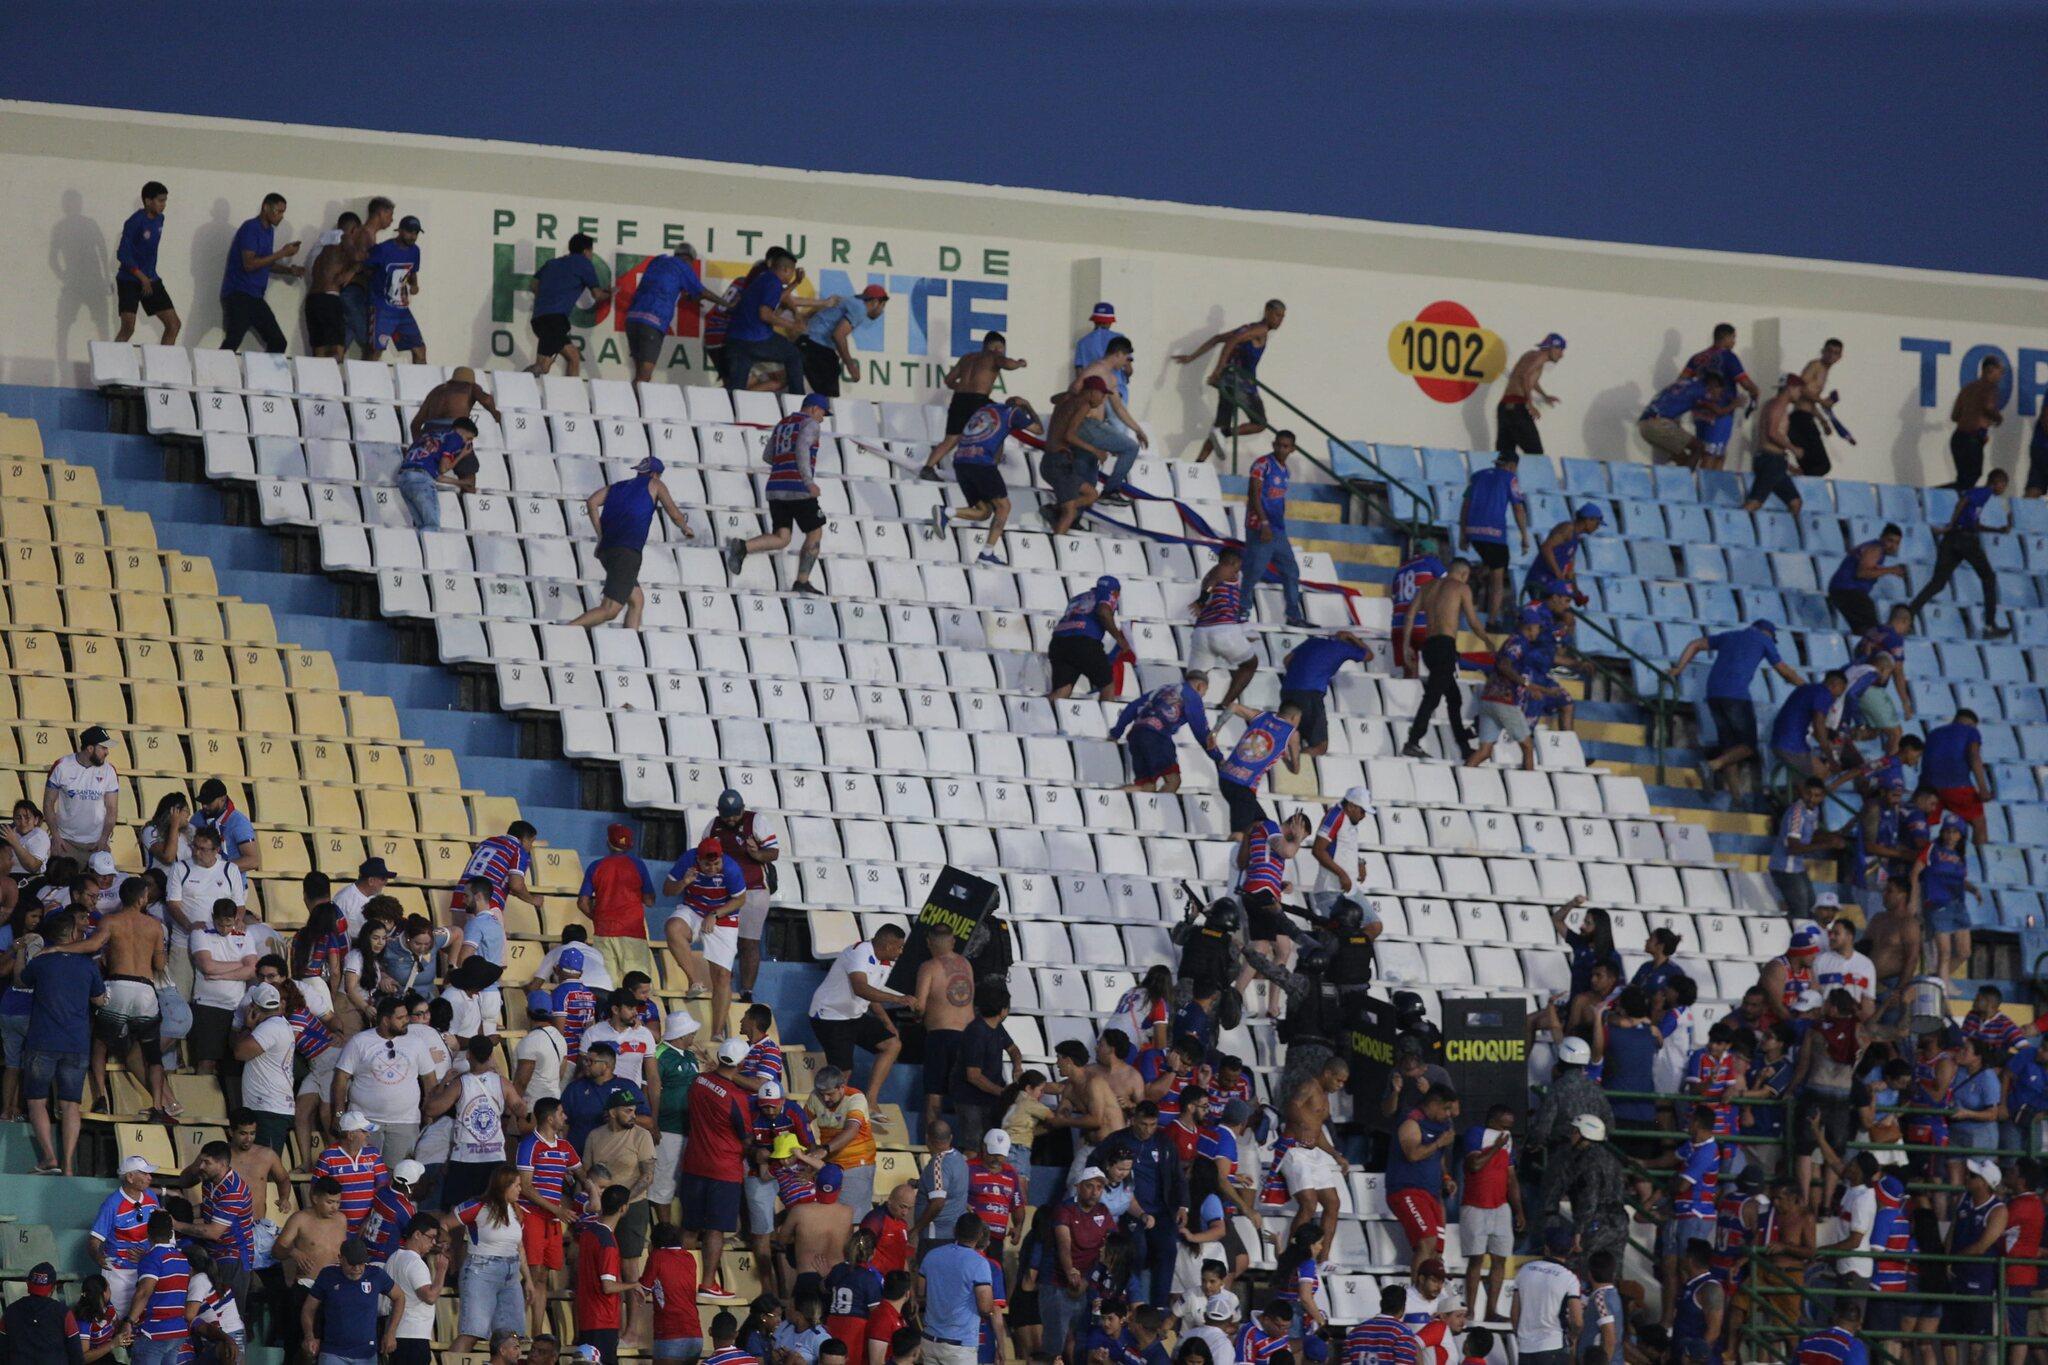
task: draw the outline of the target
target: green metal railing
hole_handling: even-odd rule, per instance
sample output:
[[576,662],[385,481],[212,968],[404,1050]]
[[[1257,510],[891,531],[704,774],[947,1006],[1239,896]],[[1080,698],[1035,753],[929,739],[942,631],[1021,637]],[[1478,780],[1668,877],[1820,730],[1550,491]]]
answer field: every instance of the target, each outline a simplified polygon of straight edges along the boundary
[[[1811,1257],[1824,1264],[1851,1258],[1922,1264],[1987,1265],[1993,1269],[1993,1327],[1990,1333],[1874,1331],[1866,1321],[1873,1303],[1886,1301],[1936,1305],[1982,1302],[1982,1292],[1925,1292],[1916,1287],[1903,1292],[1860,1289],[1803,1276],[1795,1282],[1767,1247],[1746,1248],[1749,1275],[1745,1288],[1750,1297],[1767,1305],[1774,1299],[1817,1300],[1825,1306],[1846,1298],[1863,1302],[1866,1320],[1856,1331],[1859,1338],[1874,1345],[1873,1358],[1894,1365],[1906,1365],[1918,1347],[1989,1345],[1995,1350],[1994,1365],[2002,1365],[2011,1346],[2048,1346],[2048,1337],[2008,1332],[2008,1307],[2023,1303],[2029,1310],[2048,1303],[2035,1298],[2037,1287],[2009,1287],[2005,1270],[2014,1265],[2048,1266],[2048,1257],[1971,1256],[1942,1252],[1883,1252],[1875,1248],[1815,1249]],[[1741,1324],[1742,1359],[1769,1359],[1774,1346],[1781,1355],[1786,1345],[1826,1328],[1832,1315],[1824,1310],[1802,1325],[1802,1307],[1796,1306],[1789,1312],[1752,1312]]]

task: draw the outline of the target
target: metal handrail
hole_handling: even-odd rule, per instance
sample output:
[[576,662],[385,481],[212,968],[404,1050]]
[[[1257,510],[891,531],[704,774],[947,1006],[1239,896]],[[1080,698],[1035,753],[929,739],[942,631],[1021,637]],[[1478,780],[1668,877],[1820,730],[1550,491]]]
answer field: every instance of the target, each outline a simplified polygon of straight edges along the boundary
[[[2006,1345],[2048,1345],[2048,1337],[2009,1334],[2006,1329],[2009,1288],[2005,1268],[2014,1265],[2048,1266],[2048,1256],[2022,1257],[1919,1251],[1893,1252],[1867,1246],[1856,1248],[1815,1248],[1810,1257],[1828,1262],[1851,1258],[1890,1261],[1990,1265],[1995,1275],[1993,1330],[1990,1334],[1972,1333],[1876,1331],[1866,1324],[1859,1329],[1860,1337],[1879,1343],[1991,1343],[1999,1350],[1995,1360],[2003,1361]],[[1743,1249],[1750,1273],[1745,1289],[1753,1297],[1766,1301],[1776,1298],[1856,1299],[1867,1303],[1889,1299],[1941,1304],[1981,1301],[1983,1294],[1910,1290],[1902,1292],[1794,1282],[1772,1256],[1772,1247],[1751,1245]],[[1742,1335],[1753,1357],[1770,1343],[1810,1336],[1819,1329],[1786,1319],[1781,1312],[1777,1322],[1765,1322],[1760,1314],[1753,1314],[1743,1322]],[[1765,1282],[1762,1262],[1775,1274],[1777,1282]],[[2037,1303],[2030,1289],[2021,1299],[2031,1308]],[[1888,1352],[1879,1358],[1894,1362],[1900,1358]]]

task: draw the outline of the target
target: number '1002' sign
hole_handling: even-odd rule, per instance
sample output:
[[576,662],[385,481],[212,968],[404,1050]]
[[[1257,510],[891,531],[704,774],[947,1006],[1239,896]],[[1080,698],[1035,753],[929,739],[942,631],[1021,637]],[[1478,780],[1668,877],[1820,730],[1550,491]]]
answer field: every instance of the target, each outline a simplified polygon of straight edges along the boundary
[[1498,378],[1505,366],[1505,344],[1498,335],[1479,325],[1475,316],[1463,305],[1450,301],[1437,301],[1420,310],[1414,318],[1398,322],[1388,336],[1388,354],[1394,369],[1413,378],[1424,394],[1442,403],[1457,403],[1472,395],[1479,386]]

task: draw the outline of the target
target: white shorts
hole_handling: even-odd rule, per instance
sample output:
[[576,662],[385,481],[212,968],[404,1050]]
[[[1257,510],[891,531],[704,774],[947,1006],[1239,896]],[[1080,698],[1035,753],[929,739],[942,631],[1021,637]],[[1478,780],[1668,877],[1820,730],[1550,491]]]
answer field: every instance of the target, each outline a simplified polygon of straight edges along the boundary
[[109,1266],[102,1271],[109,1285],[108,1301],[118,1316],[125,1317],[133,1300],[137,1279],[137,1269]]
[[656,1160],[649,1191],[649,1199],[655,1207],[665,1206],[675,1198],[679,1168],[685,1141],[683,1134],[663,1132],[658,1137]]
[[1193,631],[1188,660],[1189,669],[1208,670],[1214,668],[1234,669],[1255,658],[1255,652],[1244,626],[1233,624],[1196,627]]
[[127,979],[114,979],[106,982],[106,1003],[102,1008],[107,1015],[127,1020],[138,1021],[160,1017],[161,1005],[153,984]]
[[730,971],[735,963],[740,932],[739,928],[723,927],[707,922],[698,939],[699,950],[710,964]]
[[769,894],[765,888],[751,888],[745,894],[739,918],[738,936],[741,940],[758,942],[764,935],[770,908]]
[[252,1222],[252,1269],[260,1270],[276,1264],[273,1252],[274,1243],[280,1231],[277,1224],[266,1218]]
[[331,1096],[333,1079],[343,1047],[341,1043],[337,1043],[311,1061],[307,1075],[301,1082],[296,1093],[300,1096],[312,1095],[324,1099]]
[[1298,1197],[1304,1191],[1337,1190],[1343,1177],[1334,1156],[1318,1147],[1298,1145],[1288,1149],[1282,1158],[1280,1172],[1290,1194]]
[[1512,1254],[1514,1235],[1512,1210],[1504,1204],[1494,1208],[1480,1208],[1467,1205],[1460,1210],[1459,1226],[1463,1251],[1468,1258],[1484,1254],[1504,1258]]

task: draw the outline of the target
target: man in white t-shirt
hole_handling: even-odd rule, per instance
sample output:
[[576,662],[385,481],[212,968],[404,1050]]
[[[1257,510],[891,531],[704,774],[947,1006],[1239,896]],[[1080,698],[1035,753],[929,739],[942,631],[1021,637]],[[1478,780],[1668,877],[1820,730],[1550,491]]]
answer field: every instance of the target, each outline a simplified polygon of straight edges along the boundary
[[1581,1332],[1581,1290],[1579,1276],[1564,1263],[1577,1239],[1572,1226],[1558,1223],[1544,1231],[1545,1257],[1525,1263],[1516,1276],[1511,1314],[1520,1365],[1569,1365],[1574,1356],[1570,1343],[1577,1343]]
[[900,958],[908,936],[897,925],[883,925],[870,941],[858,943],[840,953],[811,999],[809,1013],[828,1063],[851,1076],[856,1046],[873,1051],[874,1063],[864,1090],[878,1095],[901,1048],[901,1039],[887,1014],[871,1006],[909,1007],[911,998],[886,989],[891,964]]
[[415,1215],[405,1228],[398,1248],[385,1263],[386,1274],[404,1294],[404,1308],[393,1330],[395,1348],[389,1359],[396,1365],[431,1365],[438,1303],[448,1269],[448,1261],[442,1246],[442,1227],[436,1214],[424,1212]]
[[432,1064],[409,1037],[410,1011],[401,999],[381,999],[374,1028],[356,1034],[345,1046],[336,1067],[332,1100],[335,1114],[354,1109],[378,1124],[383,1138],[381,1148],[387,1164],[411,1157],[421,1126],[422,1078],[432,1075]]
[[[213,904],[207,927],[195,927],[189,938],[194,983],[191,998],[193,1021],[186,1040],[187,1055],[203,1074],[217,1072],[219,1063],[228,1059],[233,1015],[255,973],[258,957],[247,934],[235,929],[240,907],[226,897]],[[230,1108],[235,1107],[233,1093],[229,1093]]]
[[222,856],[219,835],[211,830],[197,829],[190,834],[192,857],[175,863],[169,871],[163,917],[169,934],[166,954],[168,969],[180,992],[189,998],[193,993],[194,982],[190,954],[191,931],[208,927],[214,905],[223,898],[245,906],[249,890],[244,872]]
[[1857,925],[1846,916],[1836,916],[1828,926],[1828,949],[1817,957],[1814,969],[1814,984],[1822,996],[1838,987],[1847,991],[1856,999],[1859,1019],[1869,1020],[1876,1011],[1876,971],[1871,958],[1855,949]]
[[1188,1331],[1188,1338],[1202,1341],[1207,1348],[1214,1365],[1236,1365],[1235,1349],[1232,1337],[1240,1309],[1240,1302],[1234,1293],[1224,1290],[1209,1297],[1203,1310],[1202,1324]]
[[242,1064],[242,1106],[257,1113],[257,1141],[280,1152],[291,1132],[295,1107],[293,1073],[296,1037],[284,1011],[281,993],[273,983],[257,984],[246,996],[246,1027],[230,1035],[230,1047],[233,1057]]
[[[1819,1242],[1819,1249],[1846,1252],[1868,1252],[1873,1249],[1871,1240],[1878,1206],[1876,1185],[1884,1170],[1873,1153],[1859,1152],[1846,1168],[1846,1180],[1840,1199],[1838,1216],[1833,1220],[1832,1234]],[[1844,1255],[1835,1263],[1839,1275],[1861,1278],[1866,1289],[1874,1276],[1874,1258],[1866,1255]]]
[[518,1044],[514,1056],[514,1079],[518,1088],[532,1103],[544,1098],[560,1098],[567,1055],[567,1042],[555,1019],[551,993],[541,987],[527,993],[528,1031]]
[[1327,810],[1316,826],[1311,853],[1319,869],[1309,899],[1318,913],[1327,914],[1329,905],[1339,896],[1360,890],[1365,868],[1359,850],[1359,823],[1375,812],[1376,807],[1369,789],[1362,785],[1355,785],[1346,791],[1342,799]]
[[383,893],[393,875],[382,859],[374,856],[360,862],[357,878],[354,882],[338,889],[332,897],[332,902],[343,915],[343,932],[352,938],[364,924],[363,908],[371,898]]
[[581,1041],[585,1047],[598,1040],[613,1043],[617,1053],[615,1067],[617,1074],[646,1090],[650,1109],[658,1106],[659,1078],[646,1065],[654,1054],[655,1036],[639,1019],[639,1003],[629,991],[617,990],[605,998],[605,1015],[585,1029]]
[[42,810],[53,836],[52,854],[83,860],[95,851],[109,848],[112,835],[118,825],[119,775],[110,760],[111,736],[103,726],[91,725],[80,734],[78,750],[55,761],[47,777]]

